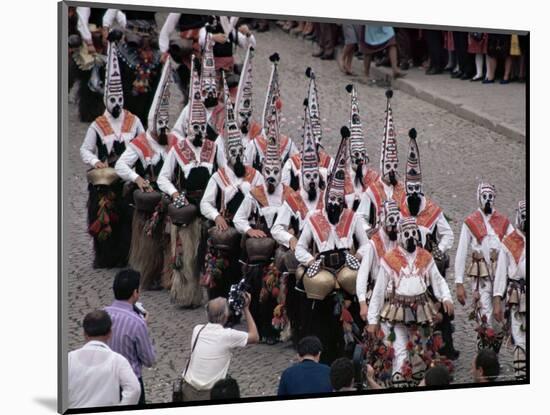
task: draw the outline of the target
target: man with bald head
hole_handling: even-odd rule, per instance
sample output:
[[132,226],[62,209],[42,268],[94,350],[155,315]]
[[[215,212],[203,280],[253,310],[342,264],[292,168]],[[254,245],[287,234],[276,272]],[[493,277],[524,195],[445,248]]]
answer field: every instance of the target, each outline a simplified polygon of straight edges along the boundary
[[230,363],[233,349],[259,342],[259,336],[256,325],[249,309],[251,294],[245,293],[246,299],[243,313],[246,320],[247,332],[224,327],[230,315],[227,299],[222,297],[214,298],[207,303],[206,307],[208,323],[195,326],[193,330],[191,345],[191,355],[183,374],[183,401],[210,400],[210,391],[216,382],[226,377]]

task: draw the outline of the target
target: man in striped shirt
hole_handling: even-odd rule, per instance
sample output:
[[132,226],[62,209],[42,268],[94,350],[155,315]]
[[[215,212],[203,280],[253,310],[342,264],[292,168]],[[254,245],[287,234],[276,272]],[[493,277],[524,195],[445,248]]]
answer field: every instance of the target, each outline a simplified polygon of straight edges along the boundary
[[148,314],[136,307],[136,303],[139,299],[140,294],[139,289],[140,276],[139,272],[130,269],[126,269],[119,272],[115,277],[113,287],[115,301],[105,309],[109,314],[113,322],[112,335],[108,343],[111,349],[127,358],[140,383],[141,393],[138,405],[145,405],[145,395],[142,377],[142,366],[150,367],[155,363],[156,355],[152,341],[149,335],[147,324]]

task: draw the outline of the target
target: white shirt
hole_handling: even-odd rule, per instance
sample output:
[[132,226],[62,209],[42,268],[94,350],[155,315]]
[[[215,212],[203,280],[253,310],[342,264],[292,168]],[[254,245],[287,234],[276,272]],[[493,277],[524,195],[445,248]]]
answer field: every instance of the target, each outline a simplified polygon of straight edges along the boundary
[[170,35],[175,29],[181,15],[181,13],[169,13],[161,30],[159,34],[158,43],[159,41],[159,48],[162,53],[168,52],[169,47]]
[[[170,196],[177,192],[178,192],[172,181],[174,177],[174,173],[178,163],[186,179],[192,169],[198,167],[206,167],[212,175],[213,164],[205,162],[200,162],[201,147],[196,147],[188,140],[189,147],[195,155],[195,159],[186,164],[182,164],[182,161],[177,157],[175,148],[173,148],[169,151],[162,168],[157,179],[157,184],[162,192],[163,192]],[[178,142],[183,139],[177,134],[175,134],[178,138]]]
[[[237,45],[245,50],[248,49],[249,45],[256,49],[256,43],[255,36],[252,34],[248,37],[234,28],[238,20],[238,17],[234,17],[220,16],[220,22],[224,30],[224,32],[227,37],[226,43],[231,41],[229,39],[229,34],[233,32],[233,36],[237,35]],[[207,31],[203,26],[199,32],[199,42],[200,46],[204,49],[206,41],[206,37]]]
[[121,28],[125,28],[127,21],[126,16],[121,10],[115,9],[108,9],[105,13],[103,17],[103,27],[109,28],[114,25],[112,24],[116,21]]
[[[91,33],[89,29],[89,19],[91,12],[90,7],[77,7],[76,12],[78,16],[77,29],[86,43],[92,43],[92,37]],[[108,9],[104,14],[102,21],[102,26],[109,28],[112,24],[115,19],[122,27],[126,27],[126,16],[120,10],[114,9]],[[100,27],[96,28],[100,30]]]
[[[286,247],[289,248],[289,243],[293,236],[298,239],[299,235],[294,235],[288,232],[292,218],[297,219],[299,224],[299,231],[303,229],[306,217],[303,221],[299,212],[293,212],[289,204],[285,201],[280,208],[276,219],[271,230],[271,234],[277,243]],[[324,193],[322,191],[318,191],[316,200],[310,202],[308,199],[307,193],[302,190],[299,190],[301,196],[306,206],[308,211],[312,211],[316,209],[320,197],[324,197]]]
[[[492,215],[485,215],[481,209],[478,209],[481,213],[483,219],[487,230],[487,235],[480,244],[470,231],[466,223],[463,223],[459,241],[456,254],[454,275],[456,284],[463,284],[468,250],[469,246],[473,252],[484,254],[483,255],[487,264],[490,264],[490,252],[492,248],[500,252],[501,246],[500,239],[493,229],[489,221]],[[513,231],[512,225],[509,225],[506,231],[506,235]]]
[[126,148],[125,152],[121,155],[116,164],[115,168],[117,175],[127,182],[134,182],[139,176],[133,169],[133,167],[140,158],[145,168],[150,165],[156,165],[161,159],[165,160],[167,157],[167,146],[162,146],[151,136],[149,130],[146,133],[147,140],[154,153],[150,159],[145,160],[141,158],[141,153],[137,151],[131,143]]
[[[503,244],[498,258],[493,288],[493,295],[496,296],[504,297],[506,291],[508,279],[516,280],[526,279],[526,264],[525,245],[518,264],[506,246]],[[525,237],[519,230],[518,233],[522,238],[525,244]]]
[[101,130],[95,121],[91,123],[87,131],[83,142],[80,149],[81,158],[84,163],[94,167],[96,163],[100,161],[97,157],[97,139],[98,135],[106,146],[109,153],[110,153],[115,141],[124,141],[127,147],[129,142],[138,135],[144,132],[143,125],[136,115],[134,123],[130,132],[125,133],[121,133],[121,129],[123,124],[126,113],[123,111],[119,117],[115,118],[106,110],[103,115],[106,117],[114,133],[107,136],[102,136]]
[[[103,342],[91,340],[81,348],[68,353],[68,408],[81,408],[120,405],[133,405],[138,403],[141,392],[140,384],[127,359],[121,355],[113,351]],[[122,387],[122,400],[120,397]]]
[[274,193],[270,195],[266,188],[265,192],[268,202],[268,206],[261,207],[255,198],[250,193],[244,198],[235,215],[233,221],[235,228],[239,233],[244,234],[251,228],[249,221],[250,216],[259,210],[260,216],[264,217],[268,228],[272,228],[275,216],[278,213],[283,202],[283,185],[279,184],[275,189]]
[[[400,246],[397,248],[403,253],[407,260],[408,264],[407,269],[401,269],[399,277],[400,278],[399,287],[396,288],[396,294],[403,295],[418,295],[422,292],[425,292],[427,288],[422,277],[412,269],[416,257],[417,251],[411,254]],[[391,275],[387,272],[384,266],[380,266],[375,285],[370,302],[367,317],[369,324],[377,324],[384,301],[386,290],[390,290],[394,282],[390,279]],[[445,280],[441,275],[432,260],[432,262],[427,272],[428,279],[427,283],[432,286],[436,298],[440,301],[448,301],[452,302],[452,299],[449,288]]]
[[[212,388],[217,381],[226,377],[229,368],[232,355],[232,350],[239,347],[241,348],[247,346],[248,336],[247,332],[226,328],[219,324],[207,323],[205,328],[201,331],[195,348],[191,355],[189,366],[186,373],[182,375],[185,381],[198,390],[207,390]],[[194,327],[192,336],[191,347],[192,347],[199,330],[205,325],[199,325]]]
[[231,184],[225,189],[220,189],[215,179],[219,173],[215,172],[210,178],[200,203],[200,210],[202,215],[208,219],[214,221],[216,217],[220,214],[216,206],[216,197],[219,190],[231,196],[231,198],[224,197],[222,202],[228,203],[237,191],[240,190],[246,198],[248,194],[251,186],[256,186],[264,183],[262,174],[256,173],[251,184],[243,178],[245,177],[239,178],[236,176],[231,168],[227,167],[226,166],[225,171]]
[[319,246],[313,232],[310,218],[313,212],[310,212],[307,217],[295,250],[296,259],[303,265],[307,265],[311,260],[315,259],[309,251],[312,242],[317,245],[317,252],[323,252],[336,249],[351,249],[353,245],[353,236],[355,236],[359,245],[357,253],[363,256],[367,247],[368,239],[366,232],[363,227],[361,221],[356,214],[347,237],[341,239],[336,232],[336,226],[328,222],[330,226],[330,232],[326,241]]
[[[356,288],[357,296],[359,301],[366,301],[367,286],[368,284],[369,276],[375,281],[379,271],[381,258],[379,258],[373,240],[369,238],[365,251],[358,273],[356,281]],[[379,232],[378,231],[384,245],[384,253],[389,251],[397,246],[397,241],[391,241],[385,231],[381,228]]]

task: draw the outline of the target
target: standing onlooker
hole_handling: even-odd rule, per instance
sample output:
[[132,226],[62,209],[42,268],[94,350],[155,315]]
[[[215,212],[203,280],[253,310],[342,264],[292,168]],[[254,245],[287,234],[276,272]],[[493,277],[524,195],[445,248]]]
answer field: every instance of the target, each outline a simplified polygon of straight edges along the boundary
[[426,72],[427,75],[440,74],[443,72],[444,59],[443,40],[443,35],[441,31],[437,30],[423,30],[423,35],[426,41],[427,46],[430,59],[430,63],[429,67]]
[[474,382],[483,383],[493,382],[497,380],[500,373],[500,367],[497,354],[491,349],[481,349],[475,358],[472,363],[472,373]]
[[471,79],[473,76],[473,64],[472,55],[468,53],[468,32],[459,31],[452,32],[454,43],[455,53],[459,69],[457,73],[453,73],[452,77],[457,78],[463,80]]
[[[511,59],[509,55],[510,49],[510,35],[489,33],[488,35],[487,56],[487,71],[486,76],[482,83],[487,84],[494,83],[498,60],[505,60],[505,70],[511,68]],[[508,78],[505,77],[501,83],[508,83]]]
[[332,23],[315,23],[316,36],[318,47],[311,56],[315,57],[319,57],[323,60],[330,60],[334,59],[335,53],[335,47],[337,39],[337,25]]
[[224,399],[236,399],[240,398],[240,391],[239,386],[236,380],[230,377],[227,377],[216,382],[212,388],[210,396],[211,400]]
[[332,364],[330,368],[330,377],[331,383],[333,390],[337,392],[346,391],[352,391],[356,390],[354,387],[354,367],[353,363],[350,359],[343,357],[335,360]]
[[131,269],[126,269],[118,272],[114,280],[113,288],[115,300],[112,305],[105,308],[113,322],[113,333],[108,343],[111,348],[128,359],[139,381],[141,388],[141,394],[139,400],[139,405],[145,405],[145,394],[142,376],[142,366],[150,367],[155,363],[156,357],[154,347],[148,332],[147,324],[149,313],[143,314],[136,306],[139,296],[140,273]]
[[354,75],[351,70],[353,56],[357,48],[357,47],[361,33],[361,25],[343,24],[342,27],[344,38],[344,45],[341,56],[338,59],[339,68],[344,74],[349,75]]
[[307,336],[299,341],[297,348],[299,362],[288,368],[282,374],[278,389],[278,396],[291,395],[332,392],[332,387],[330,379],[330,367],[326,365],[319,363],[322,347],[321,341],[315,336]]
[[112,322],[108,314],[100,309],[87,314],[83,321],[84,334],[87,343],[81,348],[68,353],[68,405],[70,409],[120,405],[133,405],[138,402],[140,391],[139,383],[127,359],[110,349],[106,343],[110,339]]
[[251,298],[249,293],[246,293],[244,313],[248,331],[246,332],[224,327],[230,315],[227,299],[219,297],[209,301],[206,307],[208,319],[208,323],[194,326],[191,342],[192,347],[190,357],[182,375],[183,381],[183,401],[210,400],[211,390],[218,381],[226,377],[230,365],[233,349],[259,342],[259,336],[256,325],[250,312],[249,307]]
[[475,61],[476,73],[470,81],[480,81],[483,77],[483,73],[484,59],[487,52],[487,46],[488,34],[479,32],[473,32],[468,34],[468,53],[475,54]]
[[364,57],[364,69],[367,80],[369,77],[371,60],[373,55],[376,53],[387,49],[394,79],[405,76],[398,68],[397,49],[394,29],[389,26],[367,25],[364,30],[364,35],[360,40],[360,44]]

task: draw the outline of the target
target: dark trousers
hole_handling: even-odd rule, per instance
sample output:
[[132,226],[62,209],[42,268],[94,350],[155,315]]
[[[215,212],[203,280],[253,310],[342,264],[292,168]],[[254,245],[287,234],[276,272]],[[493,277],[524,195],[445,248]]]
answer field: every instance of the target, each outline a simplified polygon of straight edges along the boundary
[[337,25],[330,23],[318,23],[315,27],[316,31],[316,35],[317,41],[320,47],[323,51],[323,55],[333,55],[335,46],[337,39]]
[[443,36],[441,31],[437,30],[425,30],[423,31],[427,46],[430,59],[430,67],[437,69],[443,69],[445,62],[444,57],[443,40]]
[[474,76],[473,75],[473,69],[474,59],[473,55],[467,52],[468,46],[468,32],[453,32],[453,36],[456,56],[461,73],[462,72],[470,77]]
[[144,384],[142,378],[143,377],[139,377],[138,380],[140,384],[141,390],[141,392],[139,400],[137,405],[140,406],[146,405],[145,404],[145,393]]

